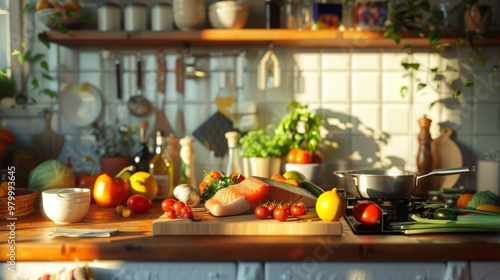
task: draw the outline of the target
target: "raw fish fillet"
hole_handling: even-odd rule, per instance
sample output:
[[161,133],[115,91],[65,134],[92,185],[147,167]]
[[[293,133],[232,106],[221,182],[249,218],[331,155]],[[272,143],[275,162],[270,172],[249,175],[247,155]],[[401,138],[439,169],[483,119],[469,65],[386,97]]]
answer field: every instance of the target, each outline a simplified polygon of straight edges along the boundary
[[213,216],[226,216],[242,214],[254,208],[259,205],[269,201],[284,202],[301,201],[308,207],[313,207],[317,200],[268,185],[264,182],[254,177],[249,177],[239,183],[220,190],[211,198],[205,202],[205,207]]

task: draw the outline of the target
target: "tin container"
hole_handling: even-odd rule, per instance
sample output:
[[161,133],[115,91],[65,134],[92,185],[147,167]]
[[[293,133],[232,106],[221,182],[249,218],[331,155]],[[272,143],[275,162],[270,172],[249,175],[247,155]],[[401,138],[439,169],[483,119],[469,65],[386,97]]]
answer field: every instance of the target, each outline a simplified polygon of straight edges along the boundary
[[151,30],[155,31],[159,31],[172,30],[173,28],[173,17],[172,8],[171,4],[167,3],[158,3],[153,5],[151,11]]
[[125,6],[124,13],[124,25],[126,31],[140,31],[147,30],[147,9],[146,5],[139,3],[132,3]]
[[102,3],[98,8],[98,30],[103,31],[121,30],[121,8],[119,5],[112,3]]

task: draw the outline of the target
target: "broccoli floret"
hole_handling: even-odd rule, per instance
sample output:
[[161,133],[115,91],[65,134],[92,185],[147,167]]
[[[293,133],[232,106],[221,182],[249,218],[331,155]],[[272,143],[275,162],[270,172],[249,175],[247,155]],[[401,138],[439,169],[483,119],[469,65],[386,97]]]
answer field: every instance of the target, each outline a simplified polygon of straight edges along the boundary
[[467,202],[466,208],[470,208],[473,209],[477,208],[477,206],[484,204],[490,204],[500,206],[500,198],[494,193],[488,190],[484,191],[481,191],[474,194],[473,195],[468,203]]

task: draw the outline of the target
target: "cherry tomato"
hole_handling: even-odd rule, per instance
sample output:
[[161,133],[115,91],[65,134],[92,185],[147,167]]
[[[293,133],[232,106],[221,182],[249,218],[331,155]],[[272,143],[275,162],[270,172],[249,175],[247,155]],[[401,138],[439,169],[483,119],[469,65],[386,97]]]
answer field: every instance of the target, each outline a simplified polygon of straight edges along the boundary
[[311,163],[312,159],[312,156],[310,152],[306,150],[298,149],[293,149],[288,152],[288,153],[286,157],[286,161],[287,163],[291,163],[304,164]]
[[259,219],[266,219],[269,215],[269,213],[268,208],[265,207],[261,205],[260,205],[256,207],[254,211],[255,216]]
[[273,174],[270,179],[278,181],[284,181],[287,179],[284,176],[278,173],[274,174]]
[[286,221],[288,217],[288,212],[284,209],[278,207],[274,209],[273,214],[274,219],[278,220],[279,221]]
[[273,217],[273,213],[276,207],[277,206],[273,203],[271,203],[267,204],[267,206],[268,212],[270,217]]
[[241,173],[234,173],[230,174],[230,176],[233,181],[239,182],[238,183],[244,180],[245,180],[244,174],[243,176]]
[[168,212],[172,207],[176,201],[175,199],[171,198],[167,198],[162,201],[161,207],[164,212]]
[[127,203],[128,208],[137,213],[142,213],[147,211],[152,208],[152,202],[146,197],[142,195],[133,195],[128,198]]
[[175,219],[177,217],[176,214],[175,210],[171,209],[166,212],[167,213],[167,217],[171,219]]
[[192,219],[193,217],[194,216],[192,211],[188,211],[184,212],[184,214],[182,214],[183,217],[188,219]]
[[285,179],[284,182],[290,184],[294,185],[298,187],[301,187],[302,186],[300,182],[298,180],[290,178],[291,179]]
[[289,215],[290,217],[291,211],[291,205],[290,205],[286,204],[288,205],[283,205],[281,208],[286,211],[288,217]]
[[183,207],[182,207],[179,214],[183,215],[184,217],[187,212],[192,212],[191,206],[187,205]]
[[182,213],[181,212],[181,210],[185,205],[185,203],[181,201],[178,201],[173,204],[172,209],[178,214]]
[[198,187],[199,193],[202,194],[203,194],[205,187],[206,189],[207,183],[205,181],[201,181]]
[[292,216],[295,217],[299,216],[304,215],[306,211],[306,207],[303,205],[292,205],[290,211]]
[[353,206],[352,213],[353,217],[359,222],[366,225],[370,225],[370,226],[379,224],[381,220],[382,216],[382,212],[379,206],[373,202],[369,201],[361,201]]

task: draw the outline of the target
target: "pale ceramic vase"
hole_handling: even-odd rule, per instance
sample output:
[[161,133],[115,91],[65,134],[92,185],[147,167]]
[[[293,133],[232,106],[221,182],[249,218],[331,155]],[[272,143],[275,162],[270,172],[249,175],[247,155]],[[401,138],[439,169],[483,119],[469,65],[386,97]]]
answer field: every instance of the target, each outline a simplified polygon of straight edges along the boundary
[[177,28],[184,31],[200,29],[203,26],[206,20],[206,7],[205,0],[173,0],[173,14],[174,22]]
[[274,174],[281,173],[281,158],[268,158],[253,157],[249,158],[242,158],[243,164],[243,174],[248,177],[249,176],[257,176],[269,178]]

